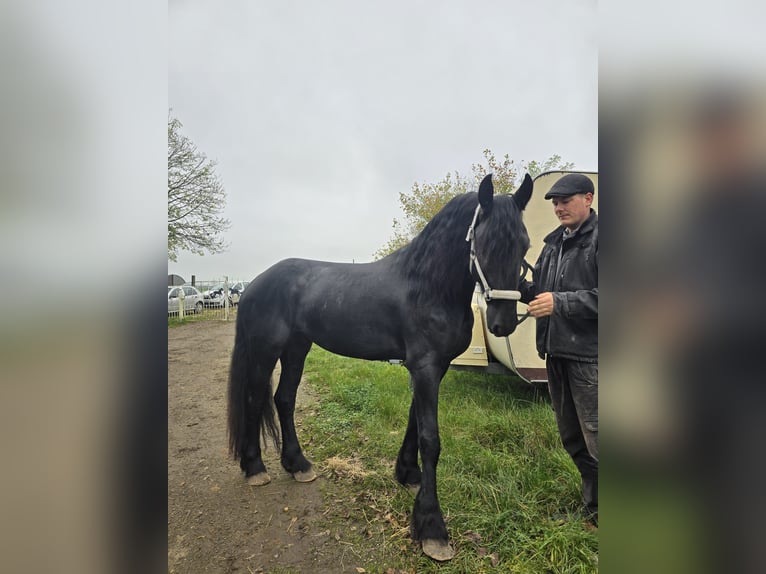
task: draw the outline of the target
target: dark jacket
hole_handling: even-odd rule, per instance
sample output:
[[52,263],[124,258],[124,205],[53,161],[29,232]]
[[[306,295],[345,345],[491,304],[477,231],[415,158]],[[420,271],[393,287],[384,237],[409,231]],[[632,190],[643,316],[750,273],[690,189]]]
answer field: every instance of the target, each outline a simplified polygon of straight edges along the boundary
[[[598,363],[598,217],[592,209],[590,216],[572,236],[564,238],[564,226],[558,228],[545,237],[542,252],[534,267],[532,281],[521,281],[521,302],[528,303],[539,293],[552,292],[554,299],[554,313],[550,316],[537,319],[537,350],[542,359],[547,355],[594,363]],[[563,242],[560,265],[559,254]]]

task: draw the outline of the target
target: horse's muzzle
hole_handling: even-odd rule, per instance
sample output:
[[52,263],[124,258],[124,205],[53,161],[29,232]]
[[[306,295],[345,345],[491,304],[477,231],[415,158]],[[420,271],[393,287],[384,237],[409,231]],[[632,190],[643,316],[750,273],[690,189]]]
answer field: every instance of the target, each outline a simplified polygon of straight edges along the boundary
[[492,334],[497,337],[506,337],[514,332],[518,323],[514,321],[512,325],[490,324],[489,329]]
[[495,337],[504,337],[513,333],[518,325],[517,308],[515,301],[493,301],[488,304],[487,309],[487,323],[488,329]]

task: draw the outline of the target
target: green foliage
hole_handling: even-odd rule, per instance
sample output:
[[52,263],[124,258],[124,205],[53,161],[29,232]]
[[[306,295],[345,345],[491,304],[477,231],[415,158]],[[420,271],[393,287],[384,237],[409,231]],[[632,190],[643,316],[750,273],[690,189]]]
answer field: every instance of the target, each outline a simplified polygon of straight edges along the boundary
[[168,259],[176,262],[178,251],[185,250],[201,255],[206,251],[210,253],[220,253],[226,248],[220,234],[230,227],[230,222],[219,215],[225,207],[226,193],[215,171],[215,162],[207,158],[188,137],[180,133],[181,123],[177,118],[169,117],[168,122]]
[[506,154],[499,161],[490,149],[483,150],[485,162],[472,165],[472,175],[466,176],[458,172],[448,173],[441,181],[434,183],[414,183],[411,192],[399,194],[400,206],[404,215],[404,220],[393,219],[393,236],[388,243],[374,254],[375,259],[382,258],[405,245],[418,234],[440,209],[453,197],[476,189],[483,178],[489,173],[493,173],[493,183],[496,193],[508,194],[513,193],[518,186],[524,174],[528,173],[533,177],[550,170],[568,170],[575,166],[572,162],[563,162],[559,155],[554,155],[542,162],[531,161],[518,164]]
[[409,571],[451,574],[470,572],[542,572],[590,574],[598,570],[598,535],[575,519],[560,524],[550,518],[555,512],[575,512],[580,506],[580,477],[569,456],[562,449],[547,395],[509,377],[450,371],[445,377],[440,390],[439,418],[442,447],[438,472],[439,498],[457,555],[450,563],[435,564],[409,540],[408,527],[413,502],[412,495],[394,480],[393,468],[406,426],[411,395],[408,372],[400,366],[342,358],[314,346],[306,361],[305,377],[318,396],[312,415],[302,419],[301,436],[307,452],[321,470],[323,462],[334,456],[353,461],[362,472],[353,477],[329,476],[334,516],[360,516],[367,522],[366,537],[353,538],[346,519],[344,533],[367,572]]

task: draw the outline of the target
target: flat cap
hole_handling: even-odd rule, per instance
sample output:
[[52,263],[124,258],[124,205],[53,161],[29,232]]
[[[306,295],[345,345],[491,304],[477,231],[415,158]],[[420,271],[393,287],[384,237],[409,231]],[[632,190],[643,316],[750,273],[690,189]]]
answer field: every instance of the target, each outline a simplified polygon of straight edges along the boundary
[[572,173],[561,177],[550,189],[544,196],[546,200],[555,197],[563,197],[578,194],[595,193],[593,184],[590,178],[581,174]]

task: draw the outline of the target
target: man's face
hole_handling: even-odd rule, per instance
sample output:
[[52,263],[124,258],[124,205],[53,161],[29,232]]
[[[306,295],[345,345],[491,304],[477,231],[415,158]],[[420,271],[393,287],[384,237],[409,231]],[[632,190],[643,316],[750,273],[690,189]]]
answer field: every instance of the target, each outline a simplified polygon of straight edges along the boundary
[[589,217],[593,196],[592,192],[585,194],[577,194],[565,197],[552,197],[552,203],[554,208],[554,212],[563,226],[571,230],[576,229]]

